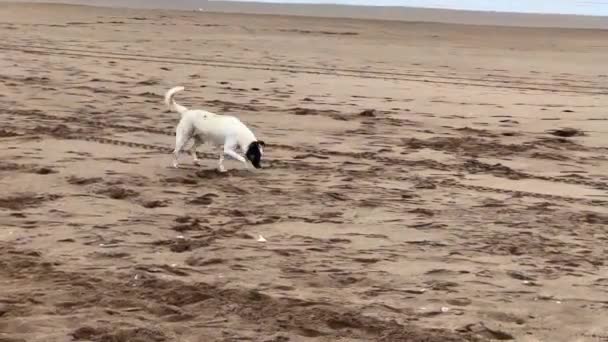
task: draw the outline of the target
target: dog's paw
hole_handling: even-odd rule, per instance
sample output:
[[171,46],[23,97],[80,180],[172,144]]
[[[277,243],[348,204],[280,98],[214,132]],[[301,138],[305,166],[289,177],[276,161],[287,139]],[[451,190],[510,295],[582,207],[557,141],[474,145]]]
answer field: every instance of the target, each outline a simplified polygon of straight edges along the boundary
[[220,172],[223,173],[227,172],[226,168],[224,166],[220,166],[216,169]]

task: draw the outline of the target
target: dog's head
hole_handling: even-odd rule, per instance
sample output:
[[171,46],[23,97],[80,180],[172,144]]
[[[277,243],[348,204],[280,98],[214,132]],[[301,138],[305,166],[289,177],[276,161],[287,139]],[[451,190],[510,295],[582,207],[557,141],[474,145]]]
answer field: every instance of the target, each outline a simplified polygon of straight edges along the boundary
[[246,153],[246,157],[251,163],[255,168],[261,168],[261,161],[263,154],[263,149],[265,145],[264,141],[259,140],[251,143],[248,148]]

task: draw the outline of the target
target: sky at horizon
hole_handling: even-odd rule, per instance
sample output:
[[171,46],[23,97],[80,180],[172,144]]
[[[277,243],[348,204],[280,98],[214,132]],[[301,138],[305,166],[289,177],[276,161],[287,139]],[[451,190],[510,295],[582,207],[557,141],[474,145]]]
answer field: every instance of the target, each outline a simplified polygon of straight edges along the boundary
[[608,0],[237,0],[241,1],[265,2],[276,3],[298,3],[321,4],[361,5],[372,6],[396,6],[419,7],[451,9],[505,12],[532,13],[563,14],[594,15],[608,16]]

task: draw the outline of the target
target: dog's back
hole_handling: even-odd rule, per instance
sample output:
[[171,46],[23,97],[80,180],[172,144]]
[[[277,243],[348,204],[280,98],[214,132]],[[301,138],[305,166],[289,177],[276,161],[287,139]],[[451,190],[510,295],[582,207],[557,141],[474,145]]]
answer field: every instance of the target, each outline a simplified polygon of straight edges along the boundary
[[203,110],[188,110],[182,114],[182,118],[188,121],[197,132],[197,134],[205,136],[205,140],[221,145],[225,143],[226,139],[232,137],[240,141],[250,139],[255,140],[255,136],[247,126],[240,120],[236,117],[228,115],[222,115]]

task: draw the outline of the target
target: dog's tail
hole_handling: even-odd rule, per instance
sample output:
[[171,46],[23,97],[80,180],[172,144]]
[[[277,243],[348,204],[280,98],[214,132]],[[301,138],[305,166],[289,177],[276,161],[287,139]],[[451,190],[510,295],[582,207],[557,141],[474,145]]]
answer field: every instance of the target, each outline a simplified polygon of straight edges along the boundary
[[164,101],[168,108],[181,114],[184,114],[188,109],[185,107],[175,102],[174,98],[175,94],[179,92],[184,90],[185,88],[181,86],[177,86],[172,88],[166,92],[164,99]]

